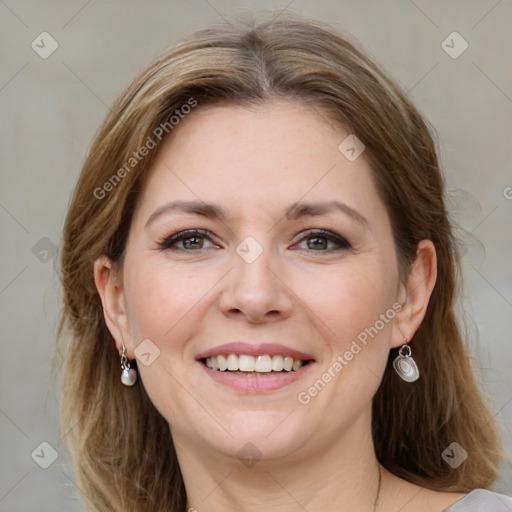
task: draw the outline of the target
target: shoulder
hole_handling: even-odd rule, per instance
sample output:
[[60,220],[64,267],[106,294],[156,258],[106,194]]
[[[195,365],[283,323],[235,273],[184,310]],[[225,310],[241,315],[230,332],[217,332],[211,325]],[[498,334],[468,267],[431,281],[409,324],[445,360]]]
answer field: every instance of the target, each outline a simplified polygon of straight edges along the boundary
[[442,512],[508,512],[512,511],[512,498],[504,495],[481,489],[475,489],[446,509]]

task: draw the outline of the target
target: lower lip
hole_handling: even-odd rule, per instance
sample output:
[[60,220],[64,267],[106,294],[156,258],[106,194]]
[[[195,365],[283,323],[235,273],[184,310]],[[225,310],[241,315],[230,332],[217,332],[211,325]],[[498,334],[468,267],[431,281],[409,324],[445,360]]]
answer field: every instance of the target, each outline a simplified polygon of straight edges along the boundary
[[199,363],[212,379],[235,390],[251,393],[257,393],[276,390],[288,385],[300,379],[306,374],[314,363],[311,362],[296,371],[284,372],[276,372],[275,375],[257,375],[259,374],[246,376],[238,375],[229,371],[224,371],[214,370],[199,362]]

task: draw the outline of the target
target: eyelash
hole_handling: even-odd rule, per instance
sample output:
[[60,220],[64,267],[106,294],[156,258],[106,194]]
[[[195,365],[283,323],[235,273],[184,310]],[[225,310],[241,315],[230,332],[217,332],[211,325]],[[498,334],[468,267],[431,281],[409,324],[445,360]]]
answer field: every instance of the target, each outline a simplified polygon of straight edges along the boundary
[[[187,252],[200,251],[204,249],[194,249],[190,250],[186,249],[176,249],[175,246],[178,242],[191,238],[207,238],[211,240],[209,231],[202,229],[191,229],[189,230],[181,231],[170,236],[164,238],[158,243],[160,250],[177,250]],[[333,249],[327,249],[312,252],[320,252],[329,253],[340,250],[346,250],[352,248],[351,244],[343,237],[333,232],[325,230],[320,229],[309,231],[297,241],[297,243],[310,238],[324,238],[335,243],[340,247]]]

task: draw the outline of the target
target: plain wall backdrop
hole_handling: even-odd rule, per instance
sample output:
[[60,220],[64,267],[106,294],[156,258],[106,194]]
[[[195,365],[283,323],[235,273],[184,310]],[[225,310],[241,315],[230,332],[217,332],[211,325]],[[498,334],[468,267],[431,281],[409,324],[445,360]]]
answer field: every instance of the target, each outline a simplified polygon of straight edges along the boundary
[[[282,8],[321,20],[328,21],[357,38],[403,88],[436,129],[440,140],[441,158],[447,181],[450,207],[464,251],[464,289],[459,305],[461,318],[465,318],[469,328],[468,342],[486,392],[492,397],[492,411],[501,426],[505,452],[512,454],[512,221],[512,71],[512,2],[508,0],[435,0],[260,1],[207,0],[173,1],[44,1],[0,0],[0,159],[1,176],[0,199],[1,259],[0,280],[1,342],[0,373],[0,512],[82,510],[58,429],[58,399],[50,375],[59,310],[60,292],[56,273],[61,234],[69,198],[91,140],[114,99],[145,64],[174,41],[205,25],[253,11]],[[512,495],[512,467],[508,461],[494,490]]]

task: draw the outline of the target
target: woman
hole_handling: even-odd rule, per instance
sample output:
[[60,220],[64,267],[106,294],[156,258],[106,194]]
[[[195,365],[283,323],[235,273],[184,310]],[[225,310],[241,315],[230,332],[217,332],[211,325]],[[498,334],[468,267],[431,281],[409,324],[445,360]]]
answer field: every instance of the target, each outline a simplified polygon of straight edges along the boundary
[[486,490],[497,477],[501,454],[494,423],[477,386],[454,314],[459,258],[443,199],[444,185],[431,132],[415,107],[359,46],[319,23],[283,16],[250,27],[226,25],[201,31],[172,47],[142,72],[116,102],[93,142],[74,193],[65,225],[62,258],[64,301],[61,336],[66,366],[62,390],[62,415],[79,488],[90,511],[345,510],[377,511],[510,510],[512,500]]

